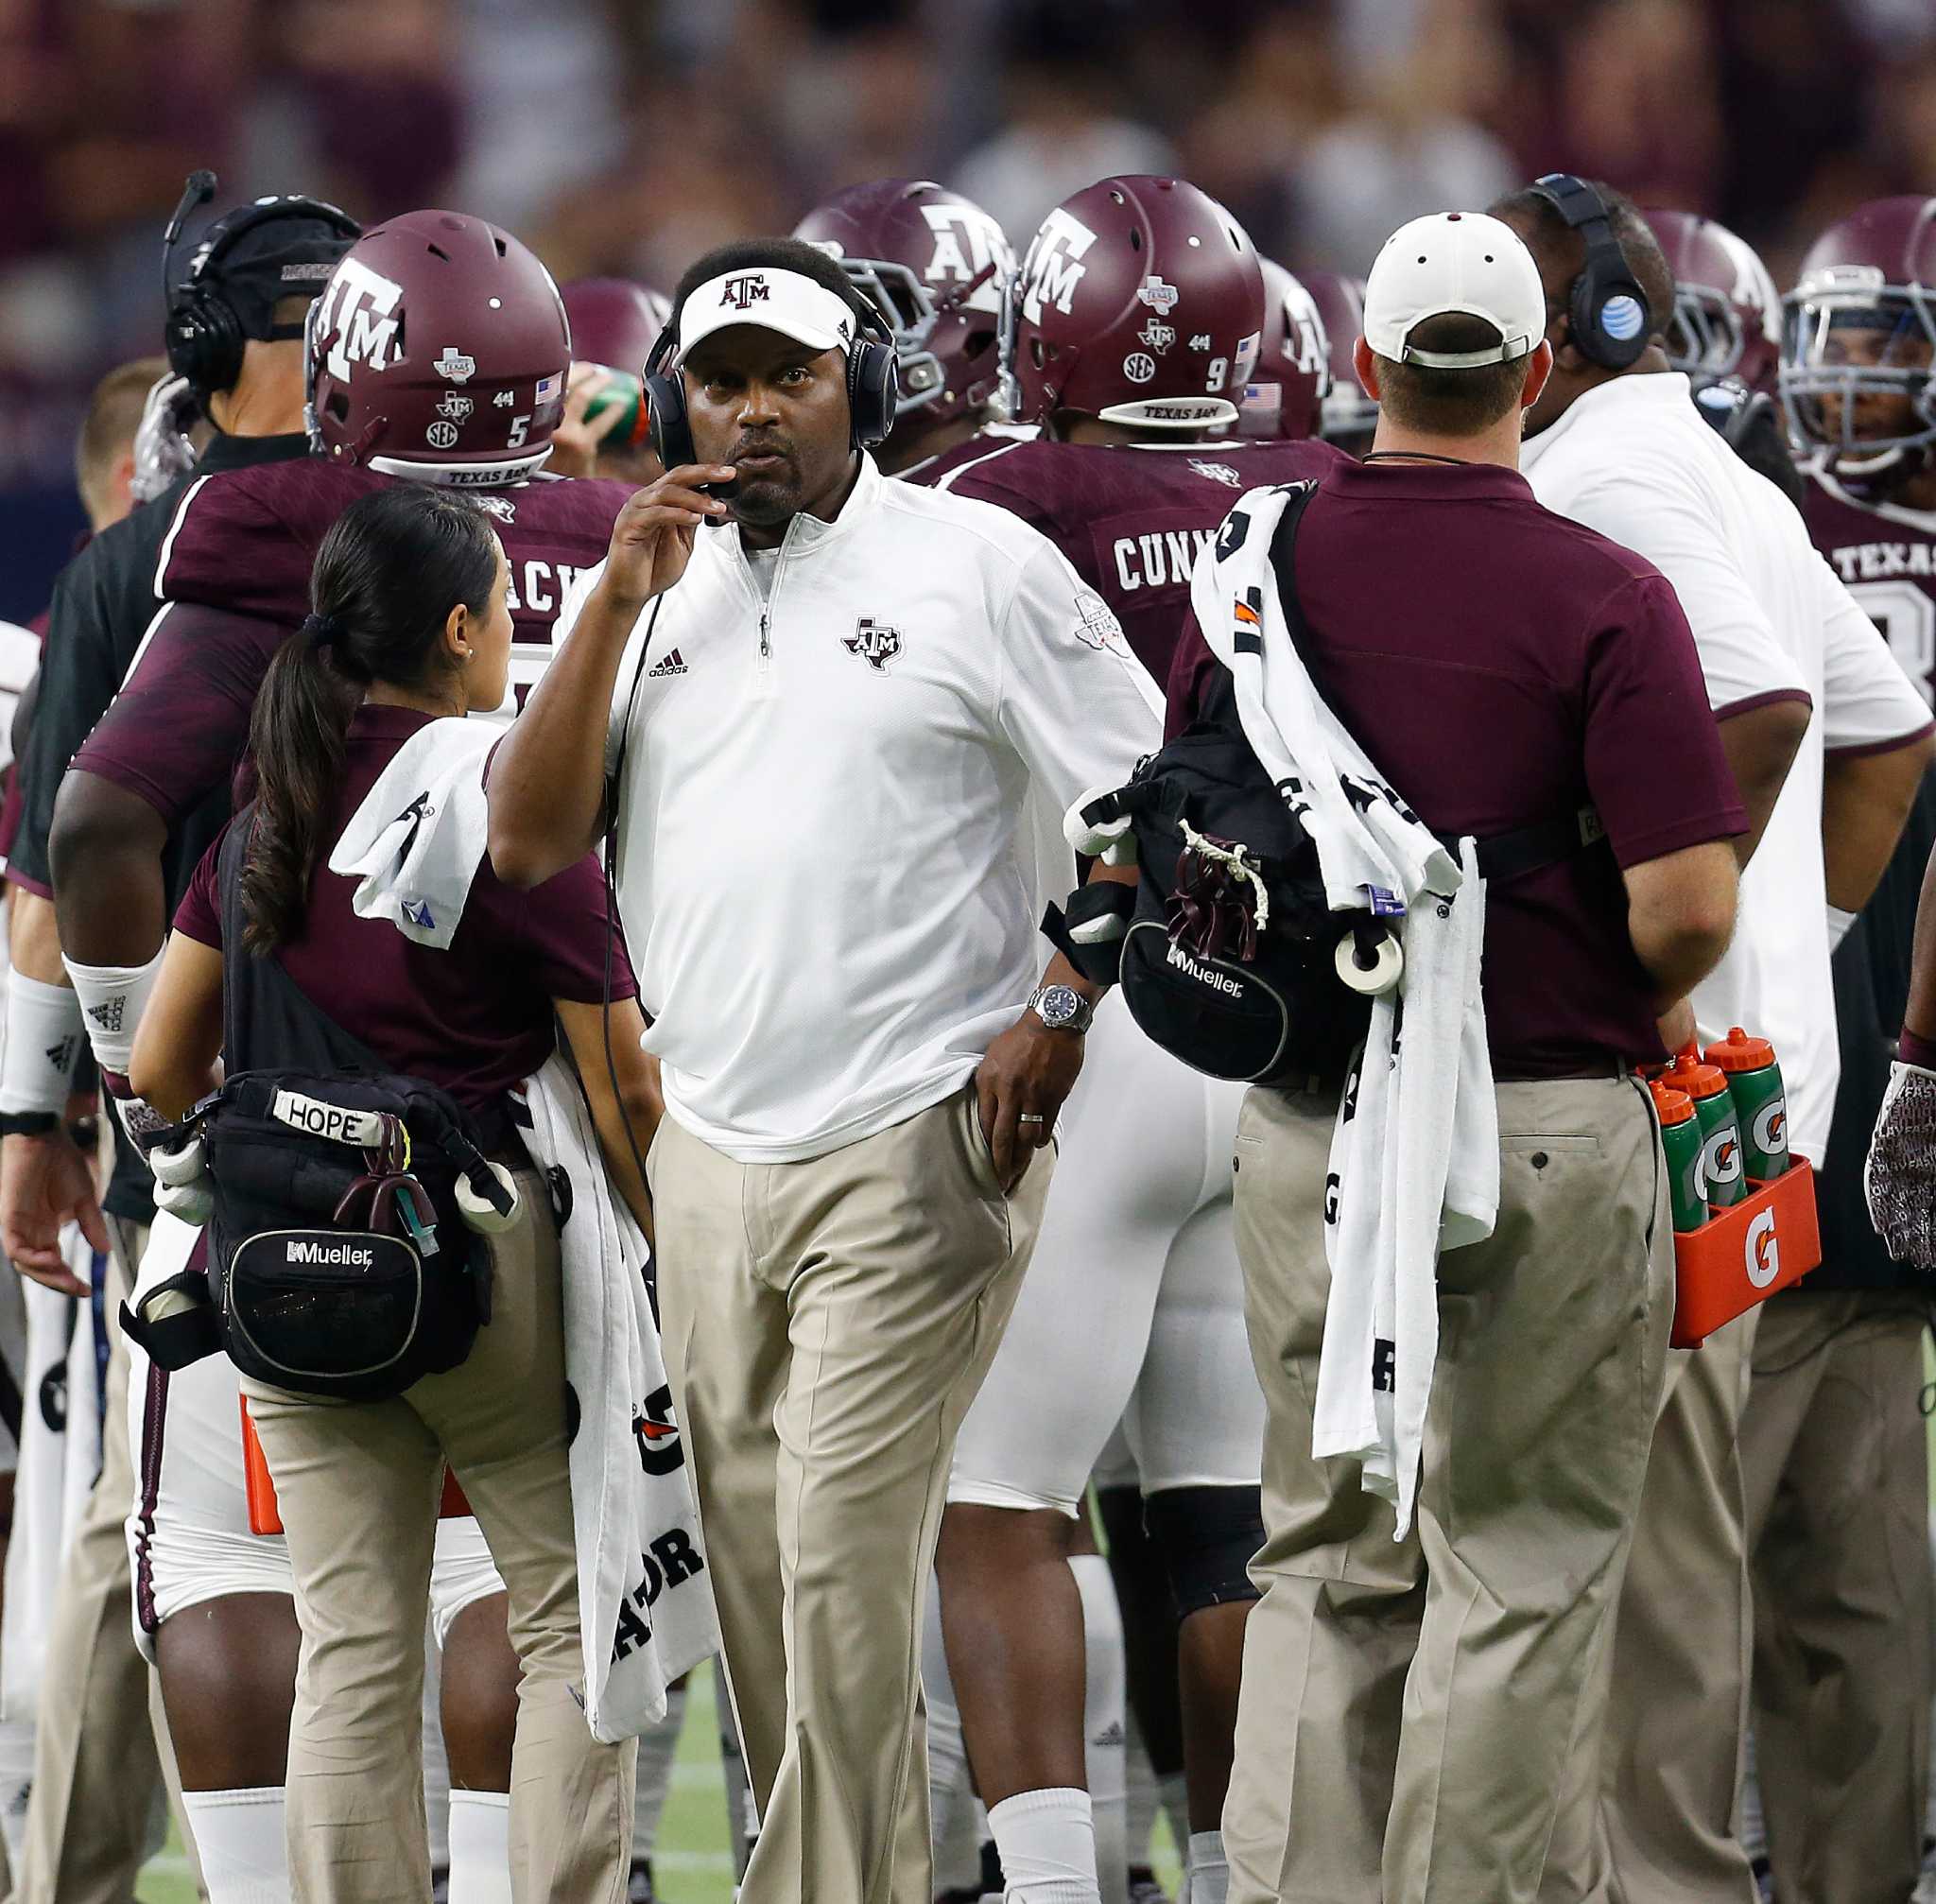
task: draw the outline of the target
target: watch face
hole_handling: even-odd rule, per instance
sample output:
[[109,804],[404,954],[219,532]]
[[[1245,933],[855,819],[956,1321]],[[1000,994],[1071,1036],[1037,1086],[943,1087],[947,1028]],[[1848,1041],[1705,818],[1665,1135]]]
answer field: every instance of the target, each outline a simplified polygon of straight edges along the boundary
[[1065,986],[1053,986],[1043,991],[1037,1013],[1048,1026],[1057,1027],[1068,1024],[1080,1014],[1081,1000],[1072,989]]

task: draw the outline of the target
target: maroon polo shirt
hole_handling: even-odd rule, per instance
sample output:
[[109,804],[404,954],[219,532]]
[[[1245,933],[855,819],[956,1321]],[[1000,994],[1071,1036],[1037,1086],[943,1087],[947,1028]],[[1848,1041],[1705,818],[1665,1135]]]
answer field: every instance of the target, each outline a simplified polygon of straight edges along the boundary
[[[1296,591],[1310,631],[1305,660],[1327,703],[1391,783],[1439,835],[1487,838],[1565,815],[1590,801],[1599,810],[1614,852],[1592,851],[1488,890],[1482,987],[1495,1075],[1506,1080],[1560,1077],[1660,1057],[1651,983],[1631,946],[1621,868],[1745,831],[1746,822],[1707,700],[1692,635],[1669,582],[1639,556],[1540,506],[1518,473],[1489,465],[1345,464],[1325,476],[1300,526],[1295,549]],[[1186,725],[1216,663],[1193,619],[1180,643],[1169,681],[1171,733]]]
[[[500,883],[486,860],[471,888],[461,921],[447,951],[416,944],[388,921],[357,917],[351,904],[355,881],[320,863],[312,877],[304,929],[274,953],[296,984],[335,1021],[400,1072],[443,1086],[467,1108],[487,1108],[540,1067],[556,1046],[551,999],[596,1003],[602,996],[609,943],[614,997],[631,998],[636,988],[615,922],[608,927],[603,876],[595,855],[526,893]],[[334,840],[404,742],[431,718],[412,710],[365,706],[353,718],[343,785],[326,823],[325,838]],[[222,949],[221,907],[216,876],[219,837],[199,862],[175,917],[175,927],[201,943]]]

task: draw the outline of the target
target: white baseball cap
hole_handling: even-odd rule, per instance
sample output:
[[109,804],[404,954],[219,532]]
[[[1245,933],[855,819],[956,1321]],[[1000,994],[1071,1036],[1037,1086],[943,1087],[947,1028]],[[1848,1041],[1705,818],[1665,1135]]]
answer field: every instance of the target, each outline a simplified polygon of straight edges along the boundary
[[[1373,351],[1389,360],[1449,369],[1477,367],[1522,356],[1536,347],[1547,329],[1547,303],[1537,266],[1522,239],[1505,222],[1481,213],[1446,212],[1417,218],[1403,226],[1385,242],[1368,275],[1363,307],[1362,333]],[[1446,314],[1468,315],[1491,324],[1500,334],[1498,344],[1469,352],[1429,351],[1409,344],[1409,334],[1425,320]]]
[[816,351],[851,346],[856,320],[846,300],[802,273],[780,267],[754,266],[722,274],[695,286],[681,307],[674,364],[682,363],[697,345],[714,333],[738,324],[772,330]]

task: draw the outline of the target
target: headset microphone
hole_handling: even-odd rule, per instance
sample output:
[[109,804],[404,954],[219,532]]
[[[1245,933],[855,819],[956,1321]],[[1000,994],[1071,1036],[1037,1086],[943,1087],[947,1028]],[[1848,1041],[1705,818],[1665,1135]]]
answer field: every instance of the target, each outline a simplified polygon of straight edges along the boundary
[[184,192],[164,231],[163,266],[164,304],[172,302],[174,290],[171,270],[174,251],[188,216],[201,205],[213,200],[219,182],[213,171],[201,167],[191,173],[186,180]]

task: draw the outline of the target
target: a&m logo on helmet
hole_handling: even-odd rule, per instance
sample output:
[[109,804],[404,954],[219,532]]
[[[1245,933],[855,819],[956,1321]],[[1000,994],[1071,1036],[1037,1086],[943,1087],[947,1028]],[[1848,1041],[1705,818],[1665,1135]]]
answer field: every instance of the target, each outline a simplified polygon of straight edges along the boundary
[[1048,214],[1031,244],[1023,271],[1022,312],[1028,322],[1040,322],[1045,303],[1051,304],[1063,315],[1071,315],[1074,291],[1088,268],[1080,262],[1096,241],[1096,233],[1059,206]]
[[318,302],[315,335],[324,340],[324,362],[329,373],[339,381],[348,382],[356,364],[380,372],[389,365],[400,323],[401,286],[374,272],[352,255],[341,259]]
[[770,287],[764,274],[755,273],[729,278],[722,286],[720,304],[743,311],[749,309],[754,303],[770,302]]
[[923,203],[921,211],[934,237],[934,250],[923,275],[929,286],[938,291],[946,285],[966,285],[982,280],[955,308],[998,313],[1001,290],[1014,274],[1014,257],[1005,234],[993,217],[971,204]]

